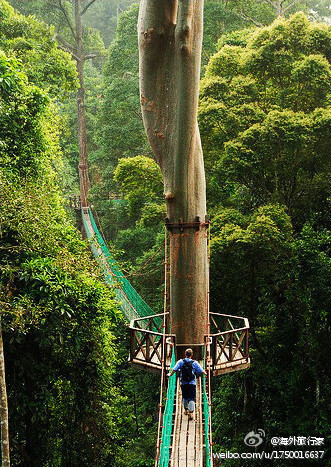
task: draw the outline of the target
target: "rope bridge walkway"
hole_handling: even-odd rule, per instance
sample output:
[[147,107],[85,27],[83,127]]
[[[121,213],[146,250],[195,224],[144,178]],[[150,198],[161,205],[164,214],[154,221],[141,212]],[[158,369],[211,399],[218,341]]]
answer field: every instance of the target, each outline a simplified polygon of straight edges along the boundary
[[[81,211],[85,231],[93,253],[98,262],[107,284],[112,287],[125,317],[130,323],[131,342],[130,359],[132,363],[142,364],[162,371],[162,380],[166,370],[175,365],[174,336],[170,346],[166,344],[165,329],[165,314],[154,315],[152,310],[136,291],[125,277],[112,256],[96,224],[92,211],[90,207],[82,207]],[[212,465],[209,444],[209,404],[206,392],[205,377],[198,381],[195,420],[188,421],[188,416],[183,414],[180,385],[175,374],[169,380],[164,411],[160,418],[160,439],[158,439],[158,454],[156,462],[157,466],[189,467],[194,466],[199,467]]]
[[[181,389],[179,379],[175,373],[169,378],[169,382],[164,412],[162,419],[160,416],[160,423],[162,430],[160,430],[161,436],[157,446],[156,467],[212,467],[211,419],[210,412],[210,395],[207,390],[206,380],[210,382],[210,371],[208,370],[207,377],[203,376],[197,379],[196,400],[194,416],[193,420],[189,420],[188,416],[184,412],[182,401]],[[175,364],[175,352],[173,350],[171,365],[171,369]]]
[[194,419],[192,421],[184,414],[182,400],[180,385],[177,378],[177,385],[175,405],[175,414],[170,465],[174,467],[178,467],[203,466],[203,427],[202,418],[203,414],[201,409],[202,407],[202,397],[200,379],[197,380],[196,395],[196,403],[194,415]]
[[95,257],[98,261],[106,282],[109,286],[113,287],[115,294],[117,300],[125,317],[129,322],[136,318],[153,315],[153,311],[136,291],[125,277],[112,256],[95,222],[91,208],[87,207],[82,207],[81,211],[85,230],[87,237],[90,242],[93,253]]
[[207,376],[203,375],[197,382],[197,395],[194,419],[190,421],[183,411],[181,389],[176,374],[172,375],[169,380],[164,404],[165,373],[175,366],[176,344],[176,336],[169,333],[169,315],[166,304],[164,313],[156,315],[128,281],[112,256],[96,224],[91,207],[82,207],[81,211],[85,231],[95,257],[98,261],[106,282],[113,289],[124,316],[130,323],[130,363],[161,373],[160,403],[159,408],[159,421],[155,467],[209,467],[213,465],[211,431],[211,410],[210,377],[244,369],[250,366],[248,351],[248,340],[249,324],[247,318],[216,313],[209,313],[210,326],[203,345],[203,359],[201,363],[207,372]]

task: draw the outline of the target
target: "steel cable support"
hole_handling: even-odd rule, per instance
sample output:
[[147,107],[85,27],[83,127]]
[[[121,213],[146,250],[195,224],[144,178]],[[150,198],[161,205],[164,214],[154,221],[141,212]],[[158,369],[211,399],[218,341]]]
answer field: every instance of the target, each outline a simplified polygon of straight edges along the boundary
[[[172,438],[173,418],[174,406],[176,387],[176,381],[178,375],[174,374],[169,378],[169,382],[165,407],[163,417],[162,430],[162,434],[158,464],[159,467],[168,467],[170,458],[170,446]],[[175,365],[175,349],[173,348],[171,364],[171,370]]]
[[[211,369],[207,368],[207,377],[204,375],[202,375],[203,387],[203,403],[204,425],[205,451],[205,467],[212,467],[213,463],[212,458],[211,425],[211,407],[210,394],[207,393],[206,386],[206,378],[208,378],[208,385],[210,389],[210,370]],[[204,370],[206,367],[205,361],[206,363],[205,346],[204,348],[204,360],[203,358],[204,366]]]
[[87,237],[90,240],[93,253],[96,258],[100,258],[100,264],[104,274],[107,285],[114,286],[115,293],[120,303],[122,311],[128,321],[130,321],[135,318],[153,315],[153,311],[140,296],[125,277],[119,268],[115,260],[111,255],[107,246],[99,231],[94,219],[91,209],[88,207],[82,207],[82,214],[83,222]]

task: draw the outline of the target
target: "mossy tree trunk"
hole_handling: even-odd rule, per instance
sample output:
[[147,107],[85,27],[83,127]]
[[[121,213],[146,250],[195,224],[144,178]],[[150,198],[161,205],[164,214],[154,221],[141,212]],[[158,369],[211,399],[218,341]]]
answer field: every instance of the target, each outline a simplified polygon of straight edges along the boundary
[[163,174],[170,240],[170,305],[172,330],[176,334],[177,344],[201,344],[207,331],[207,293],[208,275],[206,205],[205,173],[197,118],[203,22],[203,0],[141,0],[138,25],[141,105],[145,129],[150,143]]

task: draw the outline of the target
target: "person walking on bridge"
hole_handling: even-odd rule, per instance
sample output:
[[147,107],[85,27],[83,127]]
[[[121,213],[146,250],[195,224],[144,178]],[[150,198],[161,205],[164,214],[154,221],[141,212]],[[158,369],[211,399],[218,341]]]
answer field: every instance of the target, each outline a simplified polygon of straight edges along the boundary
[[172,376],[175,372],[180,371],[181,387],[183,400],[183,404],[185,412],[192,421],[193,415],[195,407],[196,393],[196,376],[203,374],[208,374],[200,365],[197,361],[193,360],[193,350],[189,347],[185,352],[185,358],[178,361],[170,373],[168,373],[168,377]]

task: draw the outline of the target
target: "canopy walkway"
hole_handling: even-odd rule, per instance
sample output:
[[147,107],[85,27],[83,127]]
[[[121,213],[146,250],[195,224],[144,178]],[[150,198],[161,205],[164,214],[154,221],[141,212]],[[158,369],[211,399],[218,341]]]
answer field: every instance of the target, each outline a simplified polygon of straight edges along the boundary
[[158,440],[156,466],[187,467],[199,467],[212,466],[210,400],[206,392],[206,385],[205,376],[197,379],[196,403],[193,421],[185,414],[183,408],[181,391],[179,380],[175,374],[170,379],[167,395],[165,410],[163,417],[162,438]]
[[132,319],[146,316],[153,315],[153,311],[140,296],[125,277],[112,256],[95,222],[91,207],[82,207],[81,209],[83,222],[85,231],[95,257],[98,261],[106,282],[109,286],[113,288],[118,302],[125,317],[129,323]]
[[193,420],[190,420],[183,410],[182,400],[180,386],[179,382],[177,377],[177,386],[175,404],[175,412],[171,454],[170,465],[174,467],[189,467],[193,465],[203,467],[203,424],[202,395],[200,378],[197,381],[196,405]]
[[211,405],[210,380],[212,376],[248,368],[250,364],[248,352],[248,338],[249,324],[246,318],[216,313],[209,313],[210,328],[203,344],[203,359],[201,363],[208,375],[197,379],[197,395],[194,419],[189,420],[183,409],[180,385],[176,374],[172,375],[167,383],[165,374],[174,367],[177,355],[176,336],[169,332],[169,312],[155,315],[152,310],[136,291],[125,277],[112,256],[96,224],[90,207],[82,207],[81,211],[85,231],[95,257],[98,261],[106,282],[113,289],[124,316],[130,324],[130,364],[142,366],[150,370],[161,372],[161,379],[158,432],[155,467],[208,467],[213,465],[212,458]]

